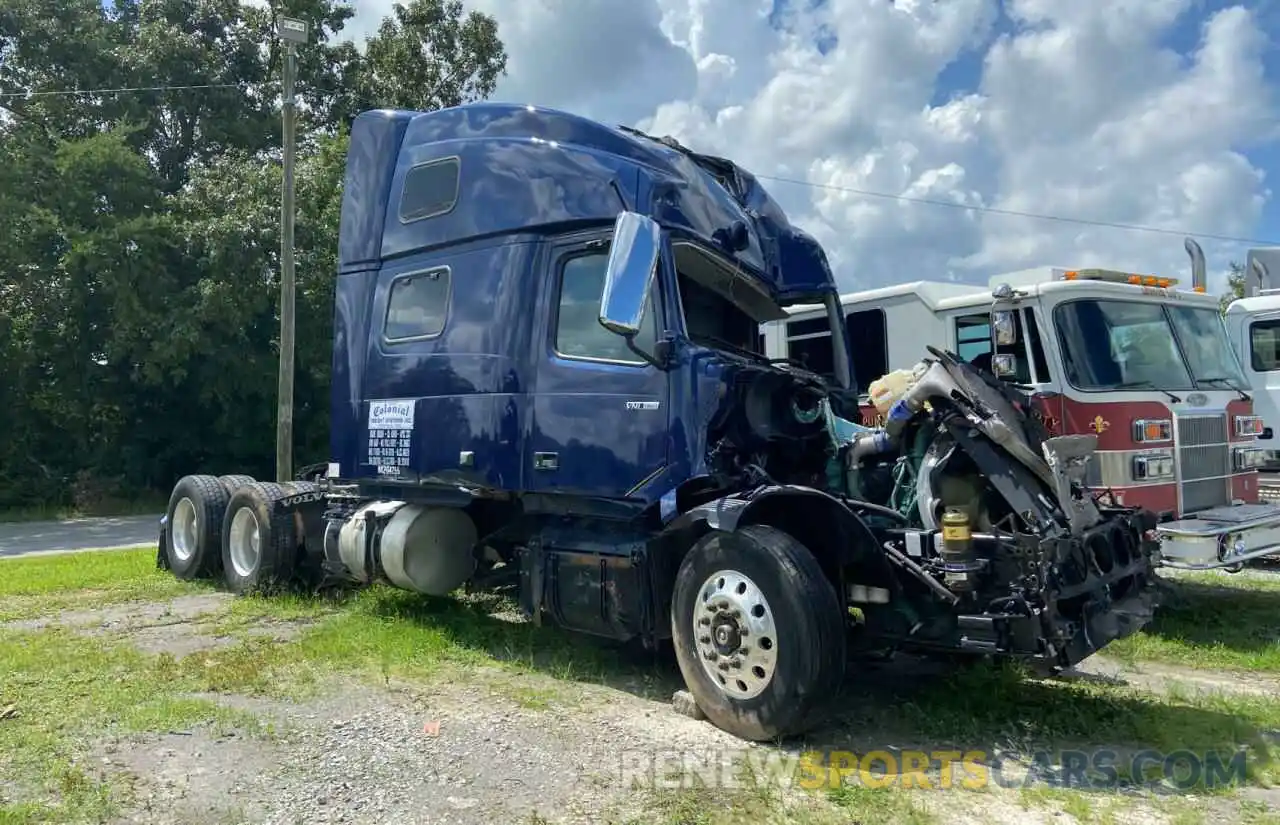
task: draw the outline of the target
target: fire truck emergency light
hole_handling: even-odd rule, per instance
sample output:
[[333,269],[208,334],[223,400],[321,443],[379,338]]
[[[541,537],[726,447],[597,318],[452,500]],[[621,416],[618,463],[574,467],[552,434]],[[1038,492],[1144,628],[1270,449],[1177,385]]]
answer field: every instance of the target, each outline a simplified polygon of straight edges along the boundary
[[1128,273],[1115,270],[1094,268],[1090,269],[1069,270],[1062,273],[1062,280],[1090,280],[1164,288],[1170,288],[1178,284],[1178,279],[1133,273]]

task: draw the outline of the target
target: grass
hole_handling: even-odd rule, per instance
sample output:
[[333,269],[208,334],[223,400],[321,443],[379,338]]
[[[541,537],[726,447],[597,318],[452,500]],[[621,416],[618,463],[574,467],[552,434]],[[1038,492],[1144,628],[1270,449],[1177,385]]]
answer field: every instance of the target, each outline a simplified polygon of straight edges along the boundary
[[158,600],[211,589],[210,585],[186,583],[156,569],[154,546],[127,550],[96,551],[90,554],[72,553],[0,560],[0,621],[35,618],[55,611],[120,603],[136,600]]
[[156,493],[129,499],[111,499],[89,508],[80,508],[63,505],[38,505],[0,509],[0,523],[18,523],[48,521],[76,518],[105,517],[117,517],[139,515],[149,515],[165,512],[169,496]]
[[[789,793],[772,785],[762,784],[744,770],[737,787],[713,788],[699,784],[695,778],[676,775],[666,777],[681,787],[670,789],[643,789],[629,803],[643,812],[605,814],[603,820],[610,825],[754,825],[760,822],[785,822],[794,825],[849,825],[853,823],[892,823],[896,825],[935,825],[942,821],[921,804],[918,794],[887,788],[872,788],[856,785],[845,785],[821,794],[807,793]],[[531,822],[547,822],[535,812]]]
[[1209,670],[1222,669],[1280,674],[1280,575],[1255,572],[1236,576],[1206,573],[1182,574],[1170,580],[1169,593],[1150,625],[1143,632],[1112,644],[1106,650],[1106,655],[1128,661],[1157,661]]
[[0,704],[13,705],[19,716],[0,721],[0,776],[27,792],[21,795],[45,801],[0,804],[0,823],[11,825],[27,822],[101,820],[117,812],[127,792],[95,773],[86,758],[84,742],[131,732],[179,729],[199,724],[253,726],[246,718],[210,702],[182,695],[210,687],[209,682],[177,666],[172,657],[150,657],[125,644],[108,644],[58,629],[26,633],[7,633],[0,640]]
[[[194,695],[209,693],[305,697],[336,672],[378,681],[401,680],[423,685],[487,674],[486,685],[527,709],[572,708],[581,702],[581,683],[604,684],[662,701],[680,684],[673,665],[579,635],[500,618],[515,607],[497,595],[434,599],[376,586],[339,600],[302,596],[234,599],[221,608],[200,632],[241,636],[241,643],[182,656],[146,655],[119,640],[80,636],[61,628],[0,634],[0,709],[13,702],[22,715],[0,721],[0,801],[9,781],[27,790],[18,797],[41,802],[0,804],[0,824],[103,818],[121,805],[126,792],[93,773],[82,760],[84,743],[107,733],[179,728],[197,724],[247,724],[246,720]],[[1124,756],[1139,748],[1225,752],[1249,748],[1251,782],[1276,777],[1264,733],[1280,729],[1280,697],[1153,694],[1111,685],[1031,679],[1017,669],[972,668],[942,678],[887,685],[855,673],[845,700],[841,738],[823,743],[820,736],[805,747],[871,751],[891,742],[928,742],[931,749],[1046,752],[1055,763],[1063,749],[1115,748],[1123,777]],[[1185,598],[1145,634],[1111,647],[1130,659],[1161,658],[1197,667],[1240,667],[1246,660],[1267,669],[1267,640],[1246,625],[1258,624],[1276,639],[1280,584],[1203,576],[1179,581],[1176,589]],[[791,796],[772,785],[740,788],[690,788],[643,791],[644,809],[616,822],[659,825],[759,821],[762,811],[800,825],[879,821],[921,825],[938,820],[921,801],[933,795],[856,784]],[[144,549],[0,560],[0,621],[48,614],[56,610],[211,592],[211,585],[180,582],[155,567],[155,550]],[[1019,792],[1027,805],[1056,806],[1079,821],[1109,825],[1117,795],[1039,787]],[[248,631],[267,622],[305,622],[295,642],[278,643],[253,638]],[[1211,595],[1205,588],[1209,579],[1233,587]],[[865,732],[866,741],[850,742],[847,731]],[[1195,810],[1177,812],[1191,825]]]

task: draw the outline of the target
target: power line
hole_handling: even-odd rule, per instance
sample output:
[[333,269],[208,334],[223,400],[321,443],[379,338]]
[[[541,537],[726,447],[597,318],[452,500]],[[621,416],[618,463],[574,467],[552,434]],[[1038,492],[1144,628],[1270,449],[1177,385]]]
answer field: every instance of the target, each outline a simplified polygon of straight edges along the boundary
[[[865,197],[914,203],[993,214],[1096,227],[1183,237],[1189,236],[1225,242],[1267,246],[1280,244],[1280,241],[1160,228],[1147,225],[1095,220],[963,204],[949,201],[867,190],[854,187],[823,184],[791,178],[759,174],[754,174],[755,178],[810,188],[854,194]],[[207,90],[232,88],[247,89],[254,84],[236,83],[167,86],[127,87],[95,89],[0,93],[0,99],[23,97],[98,95],[161,91]]]
[[868,197],[915,203],[988,213],[1107,228],[1112,228],[1184,237],[1188,236],[1237,243],[1260,245],[1276,245],[1279,241],[1167,229],[1145,225],[1103,221],[1043,214],[963,204],[955,202],[859,189],[854,187],[840,186],[759,174],[754,174],[756,178],[812,188],[843,192]]
[[239,83],[224,83],[222,84],[208,84],[138,87],[129,87],[75,90],[13,92],[0,93],[0,99],[21,97],[97,95],[157,91],[203,90],[228,88],[245,89],[249,88],[251,84]]

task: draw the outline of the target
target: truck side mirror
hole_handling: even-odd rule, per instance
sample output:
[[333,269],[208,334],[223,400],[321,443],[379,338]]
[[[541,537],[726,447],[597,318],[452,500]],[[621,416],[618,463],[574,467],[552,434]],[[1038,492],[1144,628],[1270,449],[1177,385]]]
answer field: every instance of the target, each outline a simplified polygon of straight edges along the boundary
[[996,344],[999,346],[1017,343],[1017,332],[1014,317],[1012,311],[994,311],[991,316],[992,328]]
[[657,223],[648,217],[637,213],[623,211],[616,220],[600,303],[599,322],[605,327],[630,341],[641,330],[647,300],[655,280],[662,233]]

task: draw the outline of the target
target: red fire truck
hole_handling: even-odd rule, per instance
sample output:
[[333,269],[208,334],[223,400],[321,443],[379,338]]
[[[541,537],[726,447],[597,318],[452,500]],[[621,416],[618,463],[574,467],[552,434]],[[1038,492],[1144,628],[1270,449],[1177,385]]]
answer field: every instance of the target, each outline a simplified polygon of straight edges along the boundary
[[[842,295],[857,379],[864,394],[872,381],[896,369],[910,369],[924,355],[926,344],[946,349],[1012,383],[1029,396],[1051,434],[1094,434],[1098,446],[1089,463],[1089,485],[1094,491],[1128,505],[1140,505],[1159,513],[1162,563],[1168,567],[1239,570],[1245,561],[1280,553],[1280,506],[1259,501],[1259,469],[1267,453],[1255,442],[1263,423],[1254,413],[1249,383],[1225,332],[1217,298],[1205,292],[1203,257],[1191,242],[1194,288],[1180,290],[1176,279],[1101,269],[1036,268],[993,277],[986,288],[952,282],[919,281]],[[796,307],[788,318],[762,327],[764,353],[802,361],[818,372],[832,371],[828,328],[822,307]],[[876,409],[864,398],[864,424],[876,425]]]

